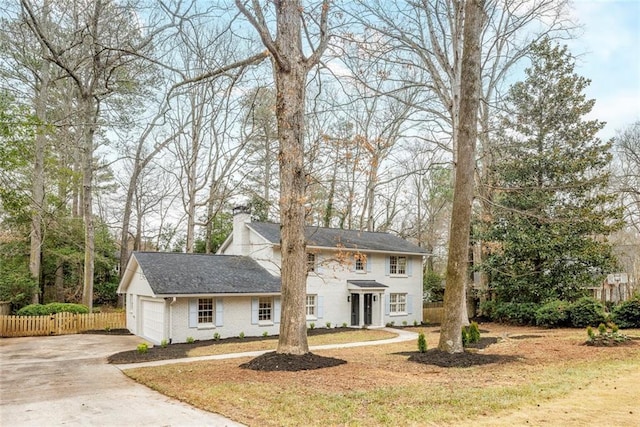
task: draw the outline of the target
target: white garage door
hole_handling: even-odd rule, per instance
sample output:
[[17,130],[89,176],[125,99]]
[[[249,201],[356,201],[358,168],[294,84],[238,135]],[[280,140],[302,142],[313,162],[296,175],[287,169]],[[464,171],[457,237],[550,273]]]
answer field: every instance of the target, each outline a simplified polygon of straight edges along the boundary
[[140,334],[156,344],[160,344],[164,337],[164,301],[158,301],[142,300],[142,334]]

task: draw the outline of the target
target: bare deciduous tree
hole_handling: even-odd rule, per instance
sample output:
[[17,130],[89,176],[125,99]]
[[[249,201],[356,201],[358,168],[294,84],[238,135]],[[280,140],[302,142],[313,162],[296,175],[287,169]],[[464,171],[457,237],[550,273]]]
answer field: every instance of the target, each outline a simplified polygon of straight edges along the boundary
[[464,46],[462,51],[459,132],[455,170],[455,178],[452,213],[449,237],[449,247],[444,304],[444,315],[438,348],[449,353],[459,353],[464,351],[460,332],[463,322],[465,303],[465,290],[467,279],[469,241],[474,185],[475,153],[477,134],[477,126],[481,89],[481,35],[485,13],[485,0],[466,0],[464,12]]
[[[236,0],[237,7],[257,31],[264,45],[271,55],[276,88],[276,113],[279,143],[281,240],[282,256],[281,278],[282,282],[282,305],[278,353],[300,355],[308,353],[305,307],[306,287],[306,275],[304,227],[305,210],[304,129],[305,89],[308,72],[317,64],[328,43],[328,24],[329,0],[324,0],[308,12],[299,0],[284,0],[274,3],[276,38],[272,34],[261,4],[256,0],[252,0],[250,8],[243,0]],[[306,49],[303,43],[303,35],[308,43],[312,43],[310,30],[304,17],[306,13],[315,13],[319,27],[315,47]]]

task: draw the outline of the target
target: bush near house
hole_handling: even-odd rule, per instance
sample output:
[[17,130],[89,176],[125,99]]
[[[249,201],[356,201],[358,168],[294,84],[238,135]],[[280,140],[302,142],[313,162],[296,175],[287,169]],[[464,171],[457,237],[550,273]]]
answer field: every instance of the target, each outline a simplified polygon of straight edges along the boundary
[[575,327],[586,327],[592,325],[598,325],[606,322],[606,314],[602,303],[591,297],[583,297],[569,306],[569,317],[571,325]]
[[24,307],[17,312],[17,316],[38,316],[49,315],[57,313],[65,312],[79,314],[89,314],[89,308],[81,304],[63,303],[50,303],[45,305],[37,304],[31,304]]
[[613,321],[621,328],[640,328],[640,293],[636,293],[632,298],[617,305],[613,309],[611,315]]
[[546,303],[537,309],[535,315],[536,324],[539,326],[552,327],[562,327],[569,326],[569,311],[570,303],[562,300],[553,300]]
[[535,303],[505,302],[498,302],[492,307],[491,314],[491,319],[495,321],[509,323],[519,325],[535,325],[536,319],[536,311],[539,307],[539,305]]

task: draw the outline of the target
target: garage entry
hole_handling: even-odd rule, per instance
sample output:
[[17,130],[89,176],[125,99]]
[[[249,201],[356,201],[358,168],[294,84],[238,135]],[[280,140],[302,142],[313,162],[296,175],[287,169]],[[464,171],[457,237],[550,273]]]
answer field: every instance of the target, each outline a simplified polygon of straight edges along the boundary
[[141,302],[141,335],[156,344],[160,344],[164,338],[164,311],[165,305],[164,301],[143,300]]

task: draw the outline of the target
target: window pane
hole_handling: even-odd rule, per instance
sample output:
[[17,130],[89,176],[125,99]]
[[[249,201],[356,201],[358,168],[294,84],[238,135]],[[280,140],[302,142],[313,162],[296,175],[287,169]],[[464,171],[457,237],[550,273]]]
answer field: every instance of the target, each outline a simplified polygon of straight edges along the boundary
[[398,274],[397,270],[398,266],[398,257],[396,256],[391,256],[390,259],[390,274]]
[[306,300],[306,315],[309,316],[315,316],[315,306],[316,296],[314,295],[307,295]]
[[312,272],[315,271],[316,256],[312,253],[307,253],[307,270],[308,272]]
[[268,321],[272,319],[272,298],[259,298],[258,319],[260,321]]
[[214,307],[212,298],[208,298],[204,299],[198,299],[198,323],[200,324],[213,323],[214,315]]
[[406,274],[406,261],[407,263],[406,257],[398,257],[398,274]]

